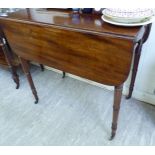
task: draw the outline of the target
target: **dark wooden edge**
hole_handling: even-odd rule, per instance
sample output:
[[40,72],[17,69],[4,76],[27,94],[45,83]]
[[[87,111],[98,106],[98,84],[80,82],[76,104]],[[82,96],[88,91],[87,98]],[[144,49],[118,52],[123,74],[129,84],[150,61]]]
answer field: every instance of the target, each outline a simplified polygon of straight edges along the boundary
[[135,37],[130,36],[126,35],[117,34],[108,32],[102,32],[92,31],[85,29],[80,29],[71,27],[56,25],[43,23],[39,22],[27,21],[28,20],[14,19],[10,18],[0,17],[0,21],[1,20],[11,21],[19,23],[24,23],[28,24],[41,26],[48,27],[52,27],[61,29],[65,30],[69,30],[71,31],[84,33],[88,34],[92,34],[100,36],[104,36],[108,37],[117,38],[129,40],[134,40],[135,42]]

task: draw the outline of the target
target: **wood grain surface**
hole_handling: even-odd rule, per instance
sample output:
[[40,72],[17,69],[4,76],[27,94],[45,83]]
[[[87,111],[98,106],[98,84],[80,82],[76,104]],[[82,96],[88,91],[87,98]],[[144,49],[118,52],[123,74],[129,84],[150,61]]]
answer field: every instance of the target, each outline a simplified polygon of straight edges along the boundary
[[133,52],[133,42],[129,40],[126,40],[118,38],[114,38],[98,36],[93,34],[88,34],[79,32],[75,32],[67,30],[64,30],[53,27],[44,27],[40,25],[34,25],[16,22],[4,21],[3,22],[4,31],[7,37],[9,43],[13,50],[17,55],[22,57],[28,60],[32,60],[70,73],[98,82],[110,85],[119,85],[123,83],[126,79],[129,73],[130,69]]

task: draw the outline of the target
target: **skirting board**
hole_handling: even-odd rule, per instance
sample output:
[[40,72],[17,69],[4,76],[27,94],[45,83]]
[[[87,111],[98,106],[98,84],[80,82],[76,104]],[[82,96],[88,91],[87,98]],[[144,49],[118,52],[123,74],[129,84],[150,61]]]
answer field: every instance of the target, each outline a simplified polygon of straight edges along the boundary
[[[150,104],[155,105],[155,96],[152,94],[146,93],[148,92],[143,92],[136,90],[136,87],[133,92],[132,97],[140,101],[145,102]],[[83,78],[67,73],[66,72],[66,76],[68,76],[81,81],[86,82],[93,85],[103,88],[107,90],[113,91],[115,89],[111,86],[104,85],[90,80],[88,80]],[[55,69],[51,67],[45,66],[46,69],[51,70],[55,72],[63,74],[62,73],[62,71]],[[123,94],[126,95],[128,94],[129,86],[128,88],[127,84],[125,84],[123,90]],[[35,63],[34,63],[32,64],[39,65]]]

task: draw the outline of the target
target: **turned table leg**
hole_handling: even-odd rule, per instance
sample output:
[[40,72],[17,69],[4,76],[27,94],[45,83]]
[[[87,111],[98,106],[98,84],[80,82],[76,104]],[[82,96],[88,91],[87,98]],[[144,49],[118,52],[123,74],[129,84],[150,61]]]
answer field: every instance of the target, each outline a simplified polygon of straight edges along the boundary
[[42,64],[40,64],[41,71],[44,71],[44,65]]
[[19,77],[16,71],[16,67],[14,66],[12,62],[12,58],[11,55],[9,51],[10,51],[7,46],[5,39],[3,38],[2,40],[3,44],[2,48],[7,62],[11,71],[12,75],[12,77],[14,81],[16,84],[16,89],[20,88],[19,87]]
[[16,84],[16,89],[18,89],[20,84],[19,83],[19,77],[16,71],[16,67],[14,66],[13,66],[12,65],[11,70],[13,77],[13,79]]
[[26,76],[30,86],[33,94],[35,98],[35,104],[37,104],[39,99],[37,93],[36,89],[33,82],[29,68],[29,62],[26,60],[20,57],[21,64],[24,72]]
[[127,96],[126,95],[126,99],[130,99],[132,95],[134,87],[136,77],[138,69],[140,57],[141,55],[142,46],[142,42],[143,41],[139,42],[135,50],[135,54],[133,67],[132,72],[131,80],[129,88],[129,92]]
[[63,70],[63,74],[62,78],[65,78],[66,74]]
[[123,86],[124,85],[119,85],[121,86],[115,86],[114,95],[114,100],[113,109],[113,113],[112,128],[111,136],[110,140],[112,140],[115,136],[117,128],[117,125],[119,112],[121,101]]

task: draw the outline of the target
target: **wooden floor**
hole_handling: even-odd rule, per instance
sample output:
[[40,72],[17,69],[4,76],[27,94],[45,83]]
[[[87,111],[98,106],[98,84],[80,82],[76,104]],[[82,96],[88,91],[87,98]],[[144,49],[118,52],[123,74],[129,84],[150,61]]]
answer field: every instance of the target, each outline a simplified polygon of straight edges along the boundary
[[62,75],[54,72],[46,70],[42,73],[38,67],[33,67],[31,72],[40,98],[39,104],[35,106],[33,97],[26,79],[22,72],[20,70],[20,81],[21,85],[19,90],[15,90],[15,85],[11,78],[10,72],[0,69],[0,141],[0,145],[155,145],[155,107],[148,104],[137,101],[133,99],[127,101],[123,96],[117,135],[113,141],[108,140],[110,136],[112,114],[113,92],[107,91],[101,88],[67,77],[64,79],[61,78]]

